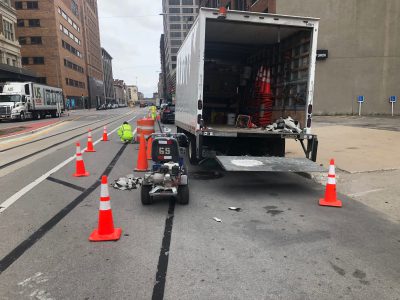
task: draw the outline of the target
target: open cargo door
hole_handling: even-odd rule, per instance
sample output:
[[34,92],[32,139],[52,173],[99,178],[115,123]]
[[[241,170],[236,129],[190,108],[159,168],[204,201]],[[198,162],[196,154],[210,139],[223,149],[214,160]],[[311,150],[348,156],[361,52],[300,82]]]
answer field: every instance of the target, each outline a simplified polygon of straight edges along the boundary
[[227,171],[244,171],[267,172],[320,172],[327,171],[322,167],[316,163],[306,158],[298,158],[276,157],[265,157],[243,156],[216,156],[217,160],[223,168]]

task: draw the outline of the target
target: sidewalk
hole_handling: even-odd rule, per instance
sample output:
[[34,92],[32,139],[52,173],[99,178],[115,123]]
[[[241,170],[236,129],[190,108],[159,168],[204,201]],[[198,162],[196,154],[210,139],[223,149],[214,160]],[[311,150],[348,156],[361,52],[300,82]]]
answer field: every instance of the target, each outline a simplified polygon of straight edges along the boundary
[[[400,149],[400,117],[368,117],[336,116],[334,117],[315,117],[313,125],[313,133],[318,134],[319,144],[317,162],[327,167],[331,158],[335,159],[338,180],[337,187],[339,192],[348,195],[354,199],[363,203],[378,211],[382,212],[392,221],[400,223],[400,201],[398,200],[400,192]],[[299,144],[292,140],[287,143],[287,157],[300,157],[304,155]],[[312,174],[315,180],[325,185],[327,174]]]

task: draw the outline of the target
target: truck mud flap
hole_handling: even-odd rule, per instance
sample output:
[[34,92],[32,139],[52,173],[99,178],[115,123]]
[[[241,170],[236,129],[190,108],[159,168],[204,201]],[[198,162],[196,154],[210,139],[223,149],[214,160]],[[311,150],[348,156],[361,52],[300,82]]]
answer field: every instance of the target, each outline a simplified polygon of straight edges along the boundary
[[243,156],[215,156],[220,165],[227,171],[243,171],[266,172],[323,172],[327,170],[316,163],[306,158],[298,158],[276,157],[265,157]]

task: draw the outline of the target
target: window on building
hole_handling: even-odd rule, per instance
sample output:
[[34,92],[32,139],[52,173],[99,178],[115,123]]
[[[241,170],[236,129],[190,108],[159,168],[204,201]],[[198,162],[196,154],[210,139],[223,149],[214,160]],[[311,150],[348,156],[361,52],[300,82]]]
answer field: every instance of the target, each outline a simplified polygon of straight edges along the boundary
[[180,5],[180,0],[169,0],[169,5]]
[[42,37],[38,36],[34,36],[30,38],[30,43],[33,44],[37,44],[35,45],[39,44],[42,44]]
[[171,40],[171,45],[179,46],[183,43],[182,42],[181,40]]
[[12,66],[17,67],[17,60],[16,59],[12,59]]
[[33,57],[33,64],[44,64],[44,57]]
[[176,22],[180,22],[181,20],[180,16],[169,16],[169,21]]
[[178,52],[179,48],[171,48],[171,52],[172,54],[176,54]]
[[40,27],[40,19],[29,19],[29,27]]
[[73,0],[71,2],[71,10],[75,16],[79,17],[79,11],[77,3]]
[[182,8],[182,13],[193,13],[193,8]]
[[18,19],[17,22],[17,26],[20,27],[24,27],[25,26],[25,22],[24,19]]
[[176,56],[172,56],[171,59],[171,61],[176,62],[177,58]]
[[170,32],[170,37],[173,38],[181,38],[181,32]]
[[47,84],[47,78],[45,77],[38,77],[36,81],[37,81],[37,83],[43,84]]
[[22,1],[15,1],[15,9],[19,10],[23,9],[23,6]]
[[181,24],[170,24],[170,30],[180,30],[181,28]]
[[27,43],[27,38],[25,37],[19,37],[18,40],[19,40],[19,44],[22,45],[26,45]]
[[180,13],[180,8],[169,8],[169,13]]
[[38,1],[27,1],[27,9],[38,9]]
[[182,5],[193,5],[193,0],[182,0]]
[[172,69],[175,69],[176,68],[176,64],[172,64]]
[[3,20],[3,33],[6,39],[13,41],[14,41],[14,34],[13,25],[12,23],[5,20]]
[[22,56],[21,61],[23,65],[28,65],[29,63],[29,57],[23,57]]

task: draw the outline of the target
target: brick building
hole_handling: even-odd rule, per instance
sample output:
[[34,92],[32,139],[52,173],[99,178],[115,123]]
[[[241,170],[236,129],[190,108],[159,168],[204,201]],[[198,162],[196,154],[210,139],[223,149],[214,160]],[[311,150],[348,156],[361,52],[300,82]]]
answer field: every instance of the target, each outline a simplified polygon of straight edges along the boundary
[[62,88],[68,105],[72,108],[81,108],[87,105],[86,97],[88,96],[87,87],[86,70],[84,54],[82,27],[80,19],[79,3],[73,0],[59,0],[17,1],[13,0],[14,7],[16,8],[18,17],[16,34],[21,45],[22,65],[28,69],[37,73],[39,77],[39,82]]

